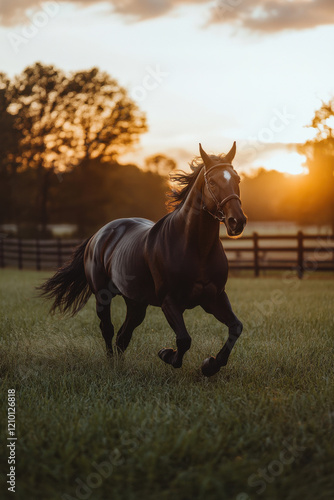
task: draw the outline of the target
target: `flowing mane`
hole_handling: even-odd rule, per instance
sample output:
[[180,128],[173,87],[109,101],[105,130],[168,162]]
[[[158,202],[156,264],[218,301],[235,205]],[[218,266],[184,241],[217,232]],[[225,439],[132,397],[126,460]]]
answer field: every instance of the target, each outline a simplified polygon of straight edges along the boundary
[[[183,171],[178,171],[170,175],[170,181],[175,182],[179,185],[179,189],[172,187],[166,196],[168,197],[167,206],[171,211],[175,210],[181,206],[184,202],[195,182],[204,165],[202,158],[200,156],[196,156],[189,164],[191,170],[190,174]],[[225,153],[220,155],[210,155],[210,158],[216,161],[221,161],[225,157]]]

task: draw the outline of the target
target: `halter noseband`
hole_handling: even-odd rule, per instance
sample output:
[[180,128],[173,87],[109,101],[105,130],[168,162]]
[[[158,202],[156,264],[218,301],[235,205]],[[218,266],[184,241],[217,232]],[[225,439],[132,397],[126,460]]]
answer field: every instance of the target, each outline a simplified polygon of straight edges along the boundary
[[[232,199],[237,199],[241,205],[241,200],[238,195],[233,193],[229,195],[219,202],[216,196],[212,190],[209,184],[207,177],[208,173],[214,169],[221,166],[229,166],[233,168],[232,164],[228,163],[219,163],[207,169],[204,163],[204,178],[206,186],[212,198],[216,205],[217,213],[216,215],[210,212],[204,204],[203,209],[205,210],[216,219],[220,221],[220,222],[224,221],[226,217],[223,210],[223,206]],[[217,214],[221,214],[220,216]]]

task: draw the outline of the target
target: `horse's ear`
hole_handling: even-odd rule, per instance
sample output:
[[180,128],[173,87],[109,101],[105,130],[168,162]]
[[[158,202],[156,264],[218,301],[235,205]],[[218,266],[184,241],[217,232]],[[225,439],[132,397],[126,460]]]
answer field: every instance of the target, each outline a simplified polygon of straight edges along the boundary
[[235,140],[231,149],[224,158],[224,161],[228,163],[232,163],[233,160],[235,156],[236,152],[236,142]]
[[213,165],[213,161],[212,160],[204,150],[201,145],[201,143],[199,143],[199,149],[201,157],[206,167],[209,168]]

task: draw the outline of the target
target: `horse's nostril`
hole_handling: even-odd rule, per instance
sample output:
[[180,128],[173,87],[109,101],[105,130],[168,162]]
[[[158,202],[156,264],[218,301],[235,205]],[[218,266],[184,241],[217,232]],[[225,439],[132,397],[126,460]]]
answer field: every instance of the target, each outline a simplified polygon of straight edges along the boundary
[[233,217],[229,217],[228,220],[229,227],[233,230],[235,230],[237,226],[237,220]]

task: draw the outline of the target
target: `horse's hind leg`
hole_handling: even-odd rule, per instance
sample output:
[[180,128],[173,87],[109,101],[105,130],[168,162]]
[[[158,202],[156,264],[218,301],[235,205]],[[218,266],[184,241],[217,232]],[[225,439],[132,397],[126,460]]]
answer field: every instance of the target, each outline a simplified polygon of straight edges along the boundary
[[211,376],[218,372],[222,366],[226,365],[231,352],[242,331],[243,327],[242,323],[235,315],[232,310],[232,308],[226,293],[223,292],[215,304],[205,308],[206,311],[212,314],[221,322],[228,326],[229,332],[227,341],[219,352],[216,357],[210,357],[204,360],[202,367],[202,373],[206,376]]
[[133,332],[137,326],[139,326],[143,321],[145,317],[146,313],[147,305],[145,304],[138,303],[129,299],[125,298],[125,300],[127,307],[127,312],[125,320],[123,324],[117,334],[116,341],[116,345],[118,352],[123,353],[126,349],[132,337]]
[[96,311],[98,316],[100,320],[100,327],[103,337],[105,341],[107,353],[108,357],[113,355],[112,343],[112,339],[114,334],[114,329],[113,325],[111,321],[110,311],[111,297],[107,300],[101,300],[97,295],[96,302]]

